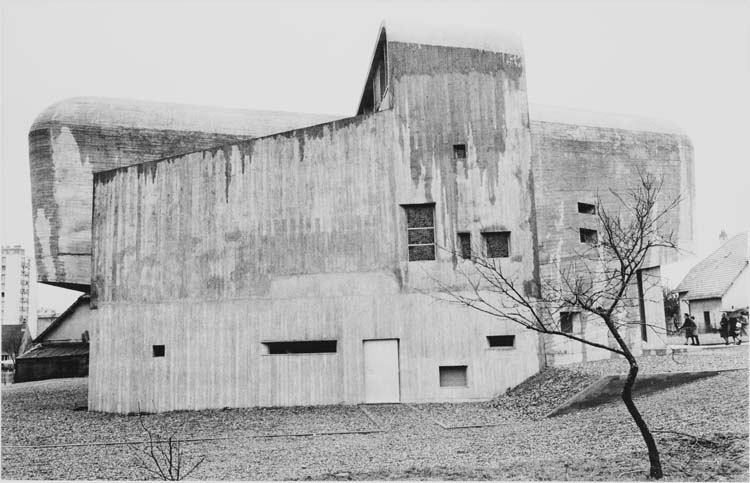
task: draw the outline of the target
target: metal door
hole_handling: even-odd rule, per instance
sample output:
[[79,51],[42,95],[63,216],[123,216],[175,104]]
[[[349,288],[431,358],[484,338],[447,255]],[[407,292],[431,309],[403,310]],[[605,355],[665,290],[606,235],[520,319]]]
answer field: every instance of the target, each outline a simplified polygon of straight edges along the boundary
[[388,339],[384,340],[363,340],[364,358],[365,403],[391,403],[400,401],[399,382],[399,364],[398,339]]

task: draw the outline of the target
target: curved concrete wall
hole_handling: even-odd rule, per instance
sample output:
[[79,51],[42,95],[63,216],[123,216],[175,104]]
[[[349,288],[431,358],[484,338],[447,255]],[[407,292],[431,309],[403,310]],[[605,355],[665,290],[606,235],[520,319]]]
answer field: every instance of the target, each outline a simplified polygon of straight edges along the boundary
[[42,282],[88,291],[90,283],[91,244],[92,173],[155,160],[179,154],[242,141],[270,134],[329,121],[339,116],[231,109],[99,98],[73,98],[53,105],[39,115],[29,131],[29,147],[36,260],[38,277]]

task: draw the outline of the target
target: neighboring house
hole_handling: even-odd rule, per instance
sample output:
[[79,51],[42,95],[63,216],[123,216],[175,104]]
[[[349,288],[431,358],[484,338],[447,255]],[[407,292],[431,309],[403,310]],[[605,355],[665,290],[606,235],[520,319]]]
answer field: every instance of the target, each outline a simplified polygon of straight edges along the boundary
[[694,316],[700,332],[708,332],[718,329],[722,313],[748,307],[750,296],[750,272],[748,266],[748,233],[744,232],[735,236],[691,269],[676,289],[680,296],[680,306],[683,313],[687,312]]
[[[217,110],[123,101],[76,99],[56,104],[38,118],[29,136],[38,273],[44,282],[90,291],[92,315],[89,408],[96,411],[127,412],[231,407],[379,402],[420,402],[488,399],[522,382],[546,365],[610,357],[611,353],[557,337],[542,337],[509,321],[433,298],[446,288],[470,290],[462,271],[471,269],[471,252],[493,259],[530,294],[537,283],[553,279],[557,262],[570,257],[596,235],[595,199],[598,192],[607,207],[618,201],[606,188],[621,192],[637,182],[639,172],[651,172],[664,178],[663,200],[685,193],[686,201],[665,219],[683,247],[692,240],[693,161],[690,140],[672,125],[646,120],[557,109],[528,109],[524,54],[519,40],[503,34],[441,31],[416,33],[419,28],[389,25],[379,31],[356,116],[335,120],[306,115]],[[637,353],[659,343],[647,327],[665,324],[656,283],[661,265],[675,260],[669,253],[654,250],[629,292],[641,302],[622,311],[623,335]],[[592,321],[571,310],[560,323],[565,331],[614,344]]]
[[25,353],[16,360],[15,382],[22,382],[47,379],[73,377],[83,377],[88,375],[89,357],[89,333],[92,323],[92,313],[90,309],[90,299],[88,295],[83,295],[78,299],[34,340],[32,349]]

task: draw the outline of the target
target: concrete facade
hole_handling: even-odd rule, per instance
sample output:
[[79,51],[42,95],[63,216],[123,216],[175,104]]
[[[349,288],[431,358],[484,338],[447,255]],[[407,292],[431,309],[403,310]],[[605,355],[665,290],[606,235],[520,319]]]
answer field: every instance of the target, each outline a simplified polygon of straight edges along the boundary
[[[577,227],[593,227],[589,215],[578,214],[576,203],[593,201],[603,178],[616,190],[632,187],[637,169],[657,170],[670,179],[665,196],[685,191],[689,203],[670,219],[684,246],[692,239],[692,149],[685,135],[654,123],[589,122],[585,117],[529,117],[523,54],[518,41],[509,37],[418,36],[410,30],[387,27],[380,31],[357,116],[290,130],[267,126],[269,132],[208,149],[197,144],[188,155],[177,151],[146,159],[144,145],[132,151],[108,145],[120,167],[93,173],[93,206],[89,236],[80,221],[80,239],[94,240],[90,274],[78,269],[89,256],[83,249],[75,264],[67,265],[61,252],[37,252],[37,264],[48,265],[47,282],[90,284],[92,311],[89,409],[121,413],[226,407],[367,402],[372,393],[368,341],[396,341],[398,402],[457,401],[489,398],[523,381],[547,364],[609,357],[609,351],[588,349],[564,339],[542,338],[510,322],[436,300],[447,286],[458,292],[469,288],[463,275],[472,265],[454,253],[467,236],[474,252],[487,253],[489,236],[503,235],[507,252],[495,261],[530,294],[535,282],[554,276],[551,267],[579,246]],[[665,325],[657,294],[650,283],[668,257],[656,252],[645,267],[642,287],[631,287],[641,304],[622,311],[630,326],[625,332],[636,353],[658,340],[643,340],[642,327]],[[572,330],[602,342],[612,343],[594,320],[577,317]],[[416,206],[433,214],[431,226],[412,227],[408,218]],[[59,209],[61,185],[51,185],[50,212]],[[291,346],[305,341],[326,349],[299,354]],[[57,228],[58,245],[79,235]],[[46,240],[48,220],[37,226],[37,240]],[[434,259],[414,260],[422,250],[434,250]],[[31,162],[44,166],[49,153]],[[128,129],[141,130],[137,118]]]

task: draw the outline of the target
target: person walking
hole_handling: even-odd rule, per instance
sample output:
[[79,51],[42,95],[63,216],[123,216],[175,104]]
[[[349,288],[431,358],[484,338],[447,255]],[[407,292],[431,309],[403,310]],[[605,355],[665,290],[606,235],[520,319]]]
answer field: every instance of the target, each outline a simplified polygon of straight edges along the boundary
[[685,338],[686,340],[685,345],[689,345],[689,343],[692,337],[692,332],[689,328],[690,324],[690,316],[687,312],[684,315],[684,320],[682,326],[677,328],[678,332],[684,329],[685,331]]
[[695,321],[695,317],[691,315],[690,318],[690,322],[692,329],[692,331],[691,338],[694,343],[693,345],[700,345],[700,340],[699,342],[698,334],[697,325]]
[[739,345],[741,341],[741,337],[738,341],[738,337],[740,334],[738,319],[732,316],[729,320],[729,334],[731,335],[734,344]]
[[720,323],[720,327],[719,331],[720,335],[725,341],[725,345],[729,344],[728,340],[730,328],[730,322],[728,317],[726,313],[723,313]]

